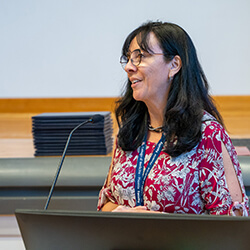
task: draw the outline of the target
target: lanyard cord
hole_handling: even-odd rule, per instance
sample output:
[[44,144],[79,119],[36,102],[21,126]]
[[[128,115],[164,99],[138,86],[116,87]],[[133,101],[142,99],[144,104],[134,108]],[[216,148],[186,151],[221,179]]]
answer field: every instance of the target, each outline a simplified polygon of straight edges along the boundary
[[144,167],[145,155],[146,151],[147,133],[146,134],[142,144],[140,148],[138,157],[136,170],[135,177],[135,186],[136,206],[144,205],[143,204],[143,191],[145,182],[147,177],[158,157],[163,147],[165,141],[165,137],[164,133],[163,133],[161,138],[157,144],[148,163],[147,167],[143,174]]

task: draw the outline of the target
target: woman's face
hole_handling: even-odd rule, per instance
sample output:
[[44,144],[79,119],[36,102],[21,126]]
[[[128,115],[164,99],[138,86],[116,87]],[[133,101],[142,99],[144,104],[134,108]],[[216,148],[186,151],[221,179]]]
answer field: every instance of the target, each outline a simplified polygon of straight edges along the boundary
[[[128,77],[131,82],[131,86],[133,90],[133,96],[135,100],[139,101],[143,101],[147,106],[152,105],[157,107],[160,105],[165,107],[170,86],[169,75],[171,63],[166,62],[163,55],[154,55],[147,52],[141,50],[137,42],[136,38],[134,38],[131,43],[129,49],[129,53],[134,51],[140,49],[143,55],[141,59],[141,63],[137,66],[133,66],[130,59],[125,67]],[[154,34],[150,32],[149,37],[149,48],[155,53],[163,53]]]

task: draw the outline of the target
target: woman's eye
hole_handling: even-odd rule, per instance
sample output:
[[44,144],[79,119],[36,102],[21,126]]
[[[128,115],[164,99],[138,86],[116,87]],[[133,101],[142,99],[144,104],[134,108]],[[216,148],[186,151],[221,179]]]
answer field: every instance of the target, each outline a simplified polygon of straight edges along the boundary
[[151,55],[151,54],[146,51],[145,52],[144,51],[142,55],[144,56],[142,57],[147,57]]
[[142,59],[142,57],[146,57],[146,55],[141,53],[142,54],[137,55],[140,56]]

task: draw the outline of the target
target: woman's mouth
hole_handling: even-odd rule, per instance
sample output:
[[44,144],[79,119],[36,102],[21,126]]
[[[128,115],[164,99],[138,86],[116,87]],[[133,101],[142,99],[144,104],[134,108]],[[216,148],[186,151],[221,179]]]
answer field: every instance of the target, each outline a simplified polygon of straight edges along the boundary
[[132,84],[131,86],[133,86],[137,84],[139,82],[140,82],[142,81],[137,79],[132,81],[131,80]]

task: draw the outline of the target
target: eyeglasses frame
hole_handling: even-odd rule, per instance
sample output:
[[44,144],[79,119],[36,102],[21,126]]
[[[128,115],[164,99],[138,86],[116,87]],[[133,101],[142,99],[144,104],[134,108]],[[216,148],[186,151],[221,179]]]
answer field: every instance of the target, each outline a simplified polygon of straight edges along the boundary
[[[120,58],[120,63],[123,69],[125,70],[125,68],[129,61],[131,61],[132,65],[136,66],[135,67],[139,66],[141,62],[142,56],[146,56],[142,54],[140,49],[137,49],[135,50],[130,53],[130,57],[127,56],[126,59],[127,59],[126,63],[125,61],[121,61],[124,59],[125,55],[122,55]],[[131,58],[132,53],[136,52],[134,51],[139,51],[140,53],[138,54],[139,58],[138,63],[135,64]],[[148,53],[151,55],[164,55],[164,53]]]

